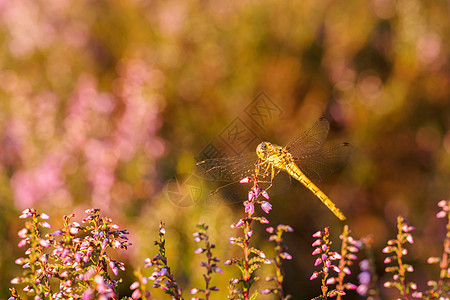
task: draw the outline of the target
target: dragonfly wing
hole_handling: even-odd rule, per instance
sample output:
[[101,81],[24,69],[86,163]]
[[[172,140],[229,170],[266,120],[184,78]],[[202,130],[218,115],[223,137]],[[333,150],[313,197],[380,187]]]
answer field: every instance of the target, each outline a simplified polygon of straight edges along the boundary
[[311,154],[316,152],[320,149],[324,142],[328,134],[330,126],[329,122],[324,118],[320,118],[311,128],[304,132],[296,138],[289,143],[285,148],[294,156],[299,157],[303,155]]
[[255,170],[255,165],[257,162],[257,158],[256,153],[249,153],[244,155],[226,158],[208,159],[197,163],[192,172],[195,176],[209,180],[233,182],[251,176]]
[[322,149],[312,154],[303,155],[295,158],[295,162],[306,176],[311,180],[316,182],[320,181],[346,164],[348,160],[351,156],[353,152],[353,147],[348,143],[342,143],[329,148]]

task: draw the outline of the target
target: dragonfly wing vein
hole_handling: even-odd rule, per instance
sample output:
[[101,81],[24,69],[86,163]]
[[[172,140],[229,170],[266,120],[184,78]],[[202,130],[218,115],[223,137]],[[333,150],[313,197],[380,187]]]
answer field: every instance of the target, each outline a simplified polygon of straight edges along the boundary
[[312,127],[298,136],[287,145],[286,148],[293,156],[298,156],[311,154],[319,151],[323,144],[328,134],[330,126],[329,122],[325,118],[321,118],[317,121],[316,121]]
[[350,144],[346,143],[342,143],[331,147],[319,150],[315,153],[298,157],[295,158],[295,162],[308,178],[314,182],[318,182],[322,180],[346,164],[348,160],[351,156],[353,152],[353,148]]

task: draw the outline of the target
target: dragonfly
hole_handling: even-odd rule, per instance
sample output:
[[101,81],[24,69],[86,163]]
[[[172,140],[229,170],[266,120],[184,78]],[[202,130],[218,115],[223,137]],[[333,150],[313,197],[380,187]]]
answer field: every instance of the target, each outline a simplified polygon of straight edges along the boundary
[[[322,148],[327,137],[330,125],[327,119],[321,117],[313,126],[295,138],[284,147],[275,145],[269,142],[263,142],[258,145],[255,152],[232,157],[207,159],[197,163],[195,169],[195,175],[211,180],[230,182],[237,182],[247,177],[255,177],[258,182],[268,182],[267,190],[272,187],[275,179],[284,173],[300,182],[325,204],[330,211],[341,220],[346,220],[344,215],[324,192],[320,190],[314,182],[318,182],[345,164],[353,153],[353,148],[350,144],[345,142],[328,148]],[[216,193],[220,188],[211,193]]]

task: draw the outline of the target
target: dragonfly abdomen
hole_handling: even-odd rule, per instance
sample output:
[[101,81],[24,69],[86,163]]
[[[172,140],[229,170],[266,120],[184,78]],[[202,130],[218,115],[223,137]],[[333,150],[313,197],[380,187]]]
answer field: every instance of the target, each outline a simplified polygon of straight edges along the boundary
[[286,164],[283,169],[284,169],[293,177],[300,182],[305,186],[329,208],[341,221],[346,219],[342,212],[338,209],[325,193],[324,193],[310,180],[306,176],[294,162],[289,162],[291,163]]

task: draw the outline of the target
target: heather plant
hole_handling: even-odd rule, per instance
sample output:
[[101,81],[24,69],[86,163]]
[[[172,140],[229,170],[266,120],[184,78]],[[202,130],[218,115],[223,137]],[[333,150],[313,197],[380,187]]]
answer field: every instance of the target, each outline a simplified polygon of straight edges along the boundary
[[[23,285],[22,289],[26,295],[35,299],[119,299],[118,288],[122,280],[119,275],[119,270],[125,270],[124,263],[111,258],[109,251],[115,249],[127,250],[131,244],[126,236],[130,233],[115,224],[109,218],[100,216],[100,209],[86,209],[87,216],[79,223],[73,220],[74,214],[64,216],[62,228],[52,232],[45,232],[52,228],[47,214],[38,212],[34,209],[25,209],[19,217],[26,220],[24,228],[19,231],[19,247],[29,246],[24,256],[15,260],[24,269],[23,275],[10,280],[13,285]],[[283,300],[291,298],[283,288],[284,276],[282,261],[293,259],[283,238],[284,233],[293,232],[291,226],[282,224],[265,229],[270,234],[269,241],[274,243],[274,258],[267,258],[265,252],[250,244],[255,228],[251,226],[256,223],[268,224],[270,220],[257,214],[255,207],[259,205],[266,214],[272,209],[267,191],[262,189],[254,178],[246,178],[241,182],[253,184],[244,207],[245,216],[231,226],[242,230],[244,235],[230,238],[230,243],[242,249],[243,256],[226,260],[225,265],[237,265],[240,277],[230,279],[228,299],[255,299],[260,295],[274,294]],[[321,278],[320,295],[312,299],[326,299],[331,298],[344,299],[349,291],[355,290],[367,299],[382,299],[375,264],[371,236],[356,241],[352,236],[348,225],[344,225],[341,237],[340,251],[334,251],[329,226],[315,233],[312,256],[316,257],[314,265],[321,268],[312,274],[310,280]],[[388,241],[382,252],[388,254],[384,262],[389,265],[385,271],[392,274],[392,279],[384,283],[384,287],[397,289],[401,299],[419,298],[424,299],[448,299],[450,295],[448,281],[448,261],[450,233],[449,201],[443,200],[438,205],[442,210],[436,214],[436,218],[447,218],[446,233],[442,257],[429,257],[428,264],[440,264],[439,280],[428,280],[428,290],[421,292],[407,276],[414,270],[413,266],[405,262],[408,244],[414,244],[412,233],[415,229],[402,217],[397,218],[397,237]],[[139,268],[134,272],[137,280],[130,285],[131,296],[122,299],[152,299],[151,289],[161,289],[173,299],[183,300],[182,290],[171,270],[166,252],[166,231],[161,221],[159,227],[159,238],[155,243],[158,249],[158,254],[144,260],[144,268],[153,268],[153,273],[148,276]],[[205,287],[190,289],[191,300],[214,299],[214,292],[219,291],[219,287],[212,284],[213,274],[224,273],[219,266],[220,259],[212,254],[216,245],[210,241],[207,224],[199,223],[193,236],[196,243],[202,243],[193,253],[205,255],[206,259],[199,265],[204,269],[203,276]],[[253,285],[259,280],[258,271],[263,264],[272,264],[275,268],[274,274],[267,277],[262,290],[255,290]],[[348,277],[359,258],[360,250],[364,248],[366,257],[360,261],[359,286],[349,282]],[[15,287],[10,289],[12,299],[22,299]]]
[[315,248],[312,255],[317,257],[314,263],[314,266],[322,265],[320,271],[314,271],[309,280],[313,280],[317,278],[322,278],[321,283],[321,290],[322,294],[314,298],[318,300],[321,299],[326,299],[330,297],[335,297],[339,295],[345,295],[345,292],[341,289],[335,288],[331,289],[330,286],[334,280],[329,281],[330,274],[330,270],[339,273],[343,271],[335,264],[333,262],[342,258],[342,257],[338,252],[331,251],[330,247],[332,243],[330,237],[329,227],[325,227],[323,231],[318,231],[312,235],[314,238],[318,238],[311,244]]
[[[16,264],[20,265],[25,269],[22,277],[16,277],[10,281],[14,284],[25,284],[24,290],[28,296],[33,296],[37,299],[61,298],[82,299],[89,299],[100,296],[108,298],[116,298],[117,288],[122,279],[115,280],[110,276],[111,271],[117,278],[119,270],[125,271],[124,264],[111,258],[107,252],[108,248],[126,250],[131,244],[127,239],[128,230],[122,230],[107,217],[100,217],[100,210],[96,209],[86,210],[87,217],[81,221],[84,225],[71,221],[75,214],[63,217],[64,223],[63,228],[50,233],[43,234],[42,228],[51,228],[50,224],[44,220],[50,218],[44,213],[39,213],[34,209],[25,209],[20,217],[27,219],[24,229],[20,230],[18,235],[22,239],[19,243],[18,247],[30,246],[25,252],[26,257],[16,259]],[[51,278],[59,280],[59,290],[53,290],[50,283]],[[19,297],[13,290],[13,298]]]
[[251,226],[253,221],[263,224],[269,224],[267,218],[255,215],[255,204],[259,204],[264,212],[267,213],[272,209],[272,205],[267,201],[258,199],[262,196],[267,200],[270,198],[266,190],[261,189],[255,177],[249,177],[241,180],[241,183],[246,183],[253,182],[253,186],[248,194],[248,200],[244,202],[246,216],[231,226],[234,228],[243,230],[243,236],[235,237],[230,238],[230,242],[243,250],[243,257],[230,259],[225,262],[226,265],[236,265],[239,269],[241,276],[240,278],[231,279],[229,288],[230,294],[229,299],[255,299],[259,293],[257,290],[252,295],[250,290],[253,284],[260,279],[255,275],[255,271],[261,267],[261,264],[270,264],[271,262],[266,256],[264,252],[256,248],[250,246],[250,240],[253,234],[253,229]]
[[[201,223],[197,225],[199,230],[193,234],[195,242],[199,242],[204,241],[205,244],[204,247],[197,248],[194,252],[198,254],[205,253],[206,257],[206,262],[202,262],[200,265],[206,269],[206,273],[202,274],[205,281],[205,289],[196,289],[198,288],[191,289],[191,294],[203,293],[206,300],[210,299],[211,292],[218,291],[218,287],[214,286],[210,286],[212,278],[212,274],[217,273],[224,273],[216,264],[221,260],[218,258],[213,256],[212,249],[215,249],[215,244],[210,243],[209,238],[208,231],[208,227],[205,223]],[[200,300],[204,298],[195,297],[191,300]]]
[[267,227],[266,231],[271,234],[268,240],[275,243],[275,248],[276,256],[270,260],[274,263],[276,268],[276,272],[275,276],[269,276],[264,280],[267,282],[276,282],[276,288],[268,288],[262,291],[261,290],[261,294],[279,294],[281,299],[290,299],[291,295],[287,295],[283,288],[284,273],[282,267],[282,260],[291,260],[292,256],[287,252],[288,248],[283,239],[283,233],[288,232],[293,232],[293,228],[289,225],[279,224],[276,228],[276,232],[273,227]]
[[149,278],[153,283],[152,287],[156,288],[160,288],[165,291],[166,294],[170,295],[176,300],[182,299],[182,290],[178,285],[173,274],[171,272],[166,255],[165,242],[165,235],[166,231],[162,222],[160,222],[159,229],[159,241],[155,241],[155,245],[157,245],[160,251],[151,259],[147,258],[145,261],[145,267],[153,267],[154,271]]
[[384,283],[384,286],[388,288],[397,288],[402,298],[407,300],[415,289],[417,289],[417,285],[413,282],[409,282],[407,278],[407,274],[413,272],[414,270],[413,266],[404,262],[404,257],[407,255],[408,251],[406,247],[407,243],[413,244],[414,240],[411,233],[415,228],[409,225],[407,220],[399,216],[397,219],[397,229],[398,231],[396,239],[392,239],[387,242],[387,246],[383,249],[382,252],[390,255],[384,259],[384,263],[388,264],[392,263],[393,265],[386,267],[385,271],[392,274],[392,281],[388,281]]

